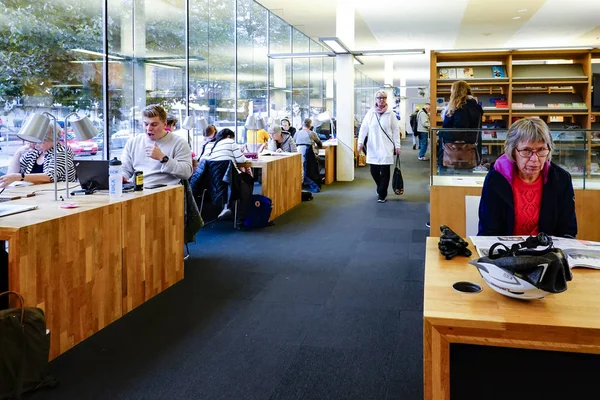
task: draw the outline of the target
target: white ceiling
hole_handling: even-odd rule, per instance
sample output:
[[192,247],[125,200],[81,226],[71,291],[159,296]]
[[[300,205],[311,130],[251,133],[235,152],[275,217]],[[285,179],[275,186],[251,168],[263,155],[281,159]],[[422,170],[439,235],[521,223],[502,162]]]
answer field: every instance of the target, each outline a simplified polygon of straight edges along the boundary
[[[341,2],[348,7],[355,7],[355,46],[350,50],[426,48],[426,55],[394,56],[394,85],[399,86],[401,78],[405,78],[408,85],[422,85],[429,81],[429,50],[546,47],[569,46],[600,46],[600,0],[427,0],[423,1],[401,0],[391,0],[380,2],[349,0],[256,0],[261,4],[313,39],[326,36],[336,36],[336,3]],[[365,64],[359,68],[372,78],[380,82],[384,81],[384,57],[361,57]]]

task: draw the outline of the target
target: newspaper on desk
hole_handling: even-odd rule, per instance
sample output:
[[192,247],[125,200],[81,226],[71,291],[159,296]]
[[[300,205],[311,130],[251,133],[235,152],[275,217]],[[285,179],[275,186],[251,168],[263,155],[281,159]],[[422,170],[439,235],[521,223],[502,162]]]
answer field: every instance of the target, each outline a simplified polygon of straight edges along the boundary
[[[585,268],[600,269],[600,242],[566,238],[552,236],[554,247],[561,249],[566,254],[570,268],[582,267]],[[500,242],[510,248],[513,244],[527,240],[527,236],[471,236],[469,237],[476,249],[480,257],[488,256],[489,250],[493,244]],[[539,246],[534,250],[542,250],[546,246]]]

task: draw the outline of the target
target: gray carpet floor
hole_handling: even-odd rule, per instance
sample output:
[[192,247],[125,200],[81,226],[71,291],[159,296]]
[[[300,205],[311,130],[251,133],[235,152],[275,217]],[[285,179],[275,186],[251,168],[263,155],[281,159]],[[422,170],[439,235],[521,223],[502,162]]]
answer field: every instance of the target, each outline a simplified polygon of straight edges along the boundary
[[355,181],[324,186],[322,192],[277,219],[274,226],[250,232],[233,231],[230,223],[218,222],[202,229],[185,265],[185,279],[50,363],[51,371],[61,382],[60,387],[33,394],[32,399],[228,399],[236,400],[346,399],[422,399],[422,302],[425,241],[428,233],[429,163],[418,160],[408,141],[404,146],[403,169],[406,187],[404,196],[390,195],[387,203],[379,204],[367,167],[357,169]]

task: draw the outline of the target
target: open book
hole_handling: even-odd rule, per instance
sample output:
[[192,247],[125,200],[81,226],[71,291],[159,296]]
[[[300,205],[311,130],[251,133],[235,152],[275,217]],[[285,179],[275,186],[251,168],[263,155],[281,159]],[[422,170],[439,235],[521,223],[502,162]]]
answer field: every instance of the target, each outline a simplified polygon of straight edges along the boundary
[[[556,237],[552,237],[554,247],[561,249],[566,255],[570,268],[582,267],[585,268],[600,269],[600,242],[596,242],[584,240]],[[512,244],[524,241],[528,236],[471,236],[470,238],[474,245],[480,257],[488,256],[489,250],[494,243],[500,242],[510,248]],[[534,250],[541,250],[546,248],[542,246]]]

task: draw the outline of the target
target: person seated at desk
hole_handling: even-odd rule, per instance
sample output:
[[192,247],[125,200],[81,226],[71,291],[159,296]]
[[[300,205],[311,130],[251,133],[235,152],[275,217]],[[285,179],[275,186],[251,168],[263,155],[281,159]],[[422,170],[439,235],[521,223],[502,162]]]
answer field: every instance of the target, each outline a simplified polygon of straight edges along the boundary
[[297,146],[310,146],[314,153],[317,158],[319,154],[318,149],[323,147],[322,143],[320,139],[316,133],[312,129],[312,121],[310,118],[306,118],[303,122],[303,126],[301,130],[297,132],[294,138],[295,142]]
[[192,158],[189,144],[185,140],[166,130],[167,115],[164,109],[158,105],[149,105],[141,112],[145,134],[135,136],[127,141],[122,154],[122,165],[124,178],[131,179],[135,171],[143,171],[145,185],[158,184],[177,184],[183,179],[189,179],[192,174]]
[[316,182],[321,182],[321,179],[319,171],[319,148],[322,148],[322,143],[317,134],[311,129],[312,125],[312,121],[310,118],[306,118],[303,122],[303,128],[295,134],[295,140],[298,150],[302,154],[303,170],[303,187],[312,192],[316,193],[320,191],[320,185]]
[[270,137],[267,131],[263,129],[255,130],[246,130],[246,144],[244,147],[244,152],[253,152],[260,153],[266,146]]
[[270,138],[268,142],[268,150],[274,152],[290,152],[295,153],[298,151],[294,140],[289,133],[282,131],[282,128],[278,125],[274,124],[269,127],[268,131],[270,135]]
[[479,208],[479,236],[514,235],[536,235],[540,232],[555,236],[568,236],[575,237],[577,233],[577,226],[574,197],[574,191],[570,174],[560,167],[550,161],[554,145],[548,126],[540,118],[532,117],[519,120],[512,124],[508,132],[504,147],[504,154],[495,163],[485,178]]
[[[213,161],[229,161],[234,166],[235,170],[230,172],[240,179],[231,179],[226,199],[223,209],[220,213],[217,218],[222,219],[231,216],[231,211],[232,201],[235,197],[240,199],[240,209],[238,215],[237,225],[243,224],[248,208],[248,202],[252,193],[252,187],[253,183],[250,175],[243,172],[238,168],[237,164],[251,161],[246,158],[235,141],[235,133],[226,127],[217,133],[214,141],[207,143],[204,153],[201,158],[200,165],[191,180],[191,185],[194,187],[202,181],[202,176],[204,173],[226,175],[230,166],[221,165],[222,170],[211,169],[207,167],[207,163]],[[194,188],[194,192],[198,192],[197,188]],[[236,186],[234,191],[232,185]]]
[[281,125],[281,129],[283,132],[288,134],[293,138],[296,132],[296,128],[292,126],[291,125],[290,121],[288,118],[284,118],[280,120]]
[[[28,143],[18,149],[9,162],[6,175],[0,177],[0,188],[4,188],[13,182],[18,181],[24,181],[36,184],[50,183],[54,182],[54,170],[55,166],[53,150],[54,126],[50,124],[46,133],[45,140],[40,144]],[[57,143],[56,150],[56,177],[58,182],[64,182],[68,174],[69,182],[76,182],[76,176],[73,159],[73,155],[70,149],[64,147],[61,143]],[[67,165],[68,173],[65,169],[65,157],[67,157]]]

